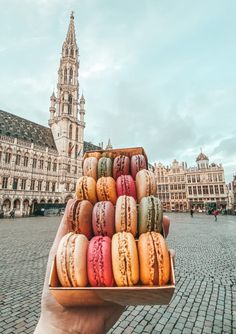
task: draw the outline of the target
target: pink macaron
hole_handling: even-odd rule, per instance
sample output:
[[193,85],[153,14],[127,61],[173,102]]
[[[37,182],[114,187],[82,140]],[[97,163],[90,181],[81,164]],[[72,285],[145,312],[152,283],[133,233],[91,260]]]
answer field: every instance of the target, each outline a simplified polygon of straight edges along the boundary
[[128,175],[129,173],[130,165],[130,161],[129,157],[122,155],[120,155],[116,157],[113,162],[113,177],[115,180],[121,175]]
[[139,171],[143,169],[147,169],[147,163],[145,158],[144,155],[140,154],[136,155],[133,155],[131,158],[131,175],[135,181],[136,175]]
[[106,236],[96,236],[91,239],[89,244],[87,256],[88,279],[91,286],[94,287],[108,287],[114,285],[114,280],[112,268],[111,245],[111,239]]
[[136,189],[134,180],[131,175],[122,175],[120,176],[119,176],[116,182],[116,186],[117,192],[118,197],[123,195],[132,196],[135,200],[136,198]]
[[115,212],[114,205],[109,201],[102,201],[96,203],[93,208],[92,219],[92,225],[93,231],[95,236],[101,235],[103,236],[107,236],[111,238],[115,232]]

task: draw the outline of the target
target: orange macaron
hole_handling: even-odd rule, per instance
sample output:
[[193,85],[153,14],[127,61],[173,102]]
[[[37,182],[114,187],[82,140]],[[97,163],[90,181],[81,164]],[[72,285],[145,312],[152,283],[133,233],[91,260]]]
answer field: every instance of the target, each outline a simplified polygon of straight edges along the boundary
[[143,284],[152,286],[155,285],[162,286],[166,285],[169,281],[170,273],[170,259],[168,249],[165,240],[161,234],[157,232],[148,232],[143,234],[139,237],[138,244],[138,249],[140,268],[140,279]]
[[116,188],[116,184],[115,180],[111,177],[102,177],[98,179],[96,187],[97,191],[98,200],[101,201],[111,201],[114,206],[116,204],[117,196]]
[[138,283],[139,279],[139,264],[137,248],[136,243],[134,237],[131,233],[127,232],[120,232],[113,235],[112,240],[112,265],[114,278],[117,286],[121,287],[122,286],[133,286]]
[[78,200],[88,200],[93,204],[95,204],[97,201],[96,186],[96,182],[93,177],[89,176],[83,176],[79,178],[76,185],[76,196]]

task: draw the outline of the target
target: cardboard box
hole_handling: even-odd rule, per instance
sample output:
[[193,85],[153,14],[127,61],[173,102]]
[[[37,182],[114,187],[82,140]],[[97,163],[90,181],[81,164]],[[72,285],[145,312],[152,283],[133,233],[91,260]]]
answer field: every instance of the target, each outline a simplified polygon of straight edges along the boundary
[[132,148],[123,148],[107,150],[99,150],[89,151],[84,154],[83,159],[84,160],[85,158],[93,156],[98,154],[100,155],[101,153],[101,156],[110,157],[113,159],[118,156],[120,155],[124,155],[130,157],[130,159],[132,155],[136,155],[140,154],[144,155],[145,158],[148,166],[148,161],[147,156],[143,148],[141,147],[134,147]]
[[170,263],[171,267],[169,284],[165,286],[145,286],[139,285],[131,287],[77,287],[79,288],[71,287],[61,287],[58,279],[56,266],[56,262],[54,259],[49,281],[49,288],[53,296],[54,296],[58,303],[66,307],[85,306],[104,305],[109,302],[111,302],[126,306],[131,305],[167,305],[170,301],[173,295],[175,288],[175,277],[174,272],[173,259],[170,254]]

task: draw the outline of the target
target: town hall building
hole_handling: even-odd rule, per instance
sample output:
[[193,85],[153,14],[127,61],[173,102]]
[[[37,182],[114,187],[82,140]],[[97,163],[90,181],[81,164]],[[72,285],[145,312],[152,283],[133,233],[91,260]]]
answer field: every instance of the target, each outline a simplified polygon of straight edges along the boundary
[[83,95],[79,97],[79,51],[76,40],[73,12],[72,12],[66,37],[62,47],[62,53],[58,73],[57,91],[51,95],[50,102],[48,128],[7,112],[0,110],[0,208],[6,217],[13,209],[16,215],[28,215],[34,212],[35,204],[44,203],[66,203],[73,195],[77,179],[82,175],[82,159],[84,152],[93,149],[101,148],[85,141],[84,140],[85,118],[85,99]]

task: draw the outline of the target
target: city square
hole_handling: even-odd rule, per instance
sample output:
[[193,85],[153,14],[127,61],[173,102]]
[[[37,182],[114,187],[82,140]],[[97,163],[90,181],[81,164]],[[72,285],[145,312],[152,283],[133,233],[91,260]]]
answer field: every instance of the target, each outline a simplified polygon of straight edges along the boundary
[[[40,317],[42,292],[48,256],[63,214],[72,233],[66,236],[58,247],[54,272],[61,291],[67,287],[84,287],[86,298],[81,297],[81,291],[67,291],[67,306],[94,303],[102,296],[110,295],[110,299],[130,301],[121,316],[108,333],[201,334],[236,334],[236,144],[235,116],[236,100],[234,70],[236,54],[235,41],[235,19],[236,3],[208,1],[191,2],[184,0],[172,3],[157,1],[122,1],[117,2],[77,0],[63,1],[57,0],[9,1],[0,5],[2,16],[0,42],[1,84],[0,130],[0,334],[19,333],[52,334],[60,333],[103,334],[120,307],[110,304],[102,309],[83,309],[85,317],[77,318],[77,310],[68,310],[53,302],[45,317]],[[169,305],[157,305],[157,297],[162,302],[173,288],[173,271],[168,250],[175,250],[175,291]],[[166,246],[164,238],[170,221],[163,217],[163,211],[170,217],[171,223]],[[99,292],[86,291],[91,288],[100,288]],[[132,289],[133,297],[127,296]]]
[[[230,334],[236,332],[236,256],[235,252],[236,246],[236,216],[218,216],[218,220],[214,221],[214,215],[196,214],[191,218],[189,213],[170,213],[171,223],[170,232],[167,239],[168,247],[176,251],[175,271],[176,279],[176,287],[174,296],[168,306],[129,306],[109,333],[162,333],[166,334],[171,333],[177,334],[186,333],[221,333]],[[33,333],[40,314],[40,302],[48,254],[61,218],[57,217],[38,217],[33,218],[0,219],[1,250],[0,277],[1,290],[0,297],[0,333]]]

